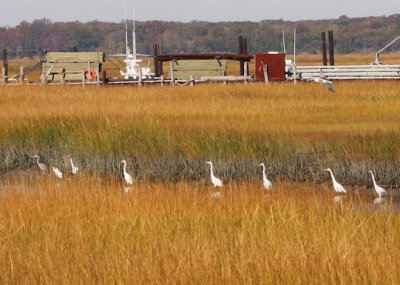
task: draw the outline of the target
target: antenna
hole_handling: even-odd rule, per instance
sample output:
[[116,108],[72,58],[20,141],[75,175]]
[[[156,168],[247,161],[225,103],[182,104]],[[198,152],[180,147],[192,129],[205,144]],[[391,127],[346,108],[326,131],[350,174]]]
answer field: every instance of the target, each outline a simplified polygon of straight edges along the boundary
[[293,51],[294,57],[294,64],[296,64],[296,28],[294,28],[294,53]]
[[133,8],[133,25],[132,36],[133,40],[132,38],[133,44],[132,49],[133,49],[132,53],[133,53],[134,60],[136,60],[136,28],[135,19],[135,15],[134,6]]
[[286,54],[285,38],[285,32],[286,31],[282,30],[282,34],[283,48],[283,53]]
[[384,47],[377,52],[376,53],[375,62],[372,64],[377,65],[382,65],[384,64],[380,61],[379,57],[380,53],[387,49],[389,47],[393,44],[398,40],[400,39],[400,36],[398,36],[398,37],[394,39],[394,40],[389,43]]
[[125,1],[125,26],[126,42],[126,55],[130,54],[130,50],[128,44],[128,26],[127,9],[127,1]]

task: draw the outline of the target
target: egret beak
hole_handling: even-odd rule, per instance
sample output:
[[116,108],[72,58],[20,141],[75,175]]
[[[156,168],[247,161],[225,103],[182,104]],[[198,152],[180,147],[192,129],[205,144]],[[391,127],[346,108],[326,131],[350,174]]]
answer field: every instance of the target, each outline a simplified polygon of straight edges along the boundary
[[258,165],[259,167],[263,165],[261,164]]

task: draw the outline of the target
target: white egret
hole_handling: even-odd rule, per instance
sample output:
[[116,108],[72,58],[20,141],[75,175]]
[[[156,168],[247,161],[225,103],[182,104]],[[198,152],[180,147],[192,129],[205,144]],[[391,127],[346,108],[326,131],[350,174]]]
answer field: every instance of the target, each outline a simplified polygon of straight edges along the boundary
[[265,172],[266,169],[264,163],[260,163],[262,164],[257,165],[262,167],[263,181],[263,185],[266,190],[271,189],[272,189],[272,183],[268,180],[266,175]]
[[75,175],[78,173],[79,169],[79,168],[75,166],[72,159],[70,155],[69,154],[67,155],[70,160],[70,162],[72,170],[72,174]]
[[63,178],[63,174],[62,173],[58,168],[53,166],[52,169],[52,170],[57,177],[61,179]]
[[47,166],[39,161],[40,159],[39,155],[35,155],[31,157],[33,158],[37,158],[37,164],[40,170],[44,172],[46,172],[48,170]]
[[[222,187],[222,181],[218,178],[214,176],[213,171],[213,166],[211,161],[209,161],[205,163],[208,164],[210,164],[210,171],[211,181],[215,188],[217,189],[217,187]],[[215,191],[217,192],[211,194],[211,199],[220,198],[221,195],[219,191]]]
[[343,186],[337,182],[335,178],[331,169],[329,168],[324,170],[330,172],[330,174],[332,179],[334,190],[339,193],[347,193],[347,192]]
[[335,90],[332,85],[332,82],[320,77],[318,78],[314,78],[313,81],[320,84],[324,84],[330,91],[335,93]]
[[367,172],[371,173],[372,178],[375,190],[379,197],[380,199],[381,197],[386,195],[386,190],[383,188],[377,185],[375,179],[373,172],[370,170]]
[[211,161],[209,161],[205,163],[210,165],[210,171],[211,181],[215,188],[216,187],[221,187],[223,186],[222,181],[218,178],[214,176],[213,171],[213,165]]
[[123,171],[124,178],[126,182],[127,183],[131,185],[132,183],[133,185],[133,179],[131,175],[126,171],[126,166],[127,164],[125,160],[120,161],[124,164]]

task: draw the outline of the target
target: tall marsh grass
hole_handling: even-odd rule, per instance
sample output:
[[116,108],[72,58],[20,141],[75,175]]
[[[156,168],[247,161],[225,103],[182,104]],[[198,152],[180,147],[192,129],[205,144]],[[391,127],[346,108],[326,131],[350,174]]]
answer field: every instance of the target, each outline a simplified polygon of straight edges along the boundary
[[60,182],[45,174],[20,180],[17,185],[6,186],[1,193],[0,206],[0,283],[164,283],[215,283],[271,283],[311,284],[332,283],[339,284],[360,283],[370,283],[397,284],[400,279],[400,246],[398,235],[400,228],[399,213],[373,207],[370,202],[355,195],[334,204],[333,195],[319,191],[314,186],[285,183],[276,184],[275,189],[266,196],[260,182],[228,183],[222,190],[222,198],[216,201],[210,198],[211,188],[201,184],[184,182],[174,183],[137,183],[129,194],[125,194],[122,185],[113,178],[81,175],[72,179],[68,177]]
[[159,179],[170,178],[177,181],[183,177],[196,179],[205,172],[203,161],[212,159],[217,162],[224,178],[244,178],[258,174],[256,164],[263,160],[269,165],[271,176],[300,181],[307,180],[319,181],[328,179],[326,175],[320,175],[322,169],[330,166],[351,184],[371,184],[370,178],[363,171],[373,168],[377,173],[379,182],[396,187],[400,169],[397,162],[400,156],[399,124],[400,94],[397,82],[336,82],[337,93],[332,94],[323,86],[307,83],[294,86],[290,84],[252,85],[201,85],[194,87],[175,88],[155,86],[139,87],[82,88],[73,86],[21,87],[0,87],[0,168],[3,172],[33,167],[35,162],[28,156],[39,153],[47,164],[57,164],[67,168],[66,154],[71,154],[90,173],[100,173],[104,175],[120,173],[119,161],[123,158],[127,159],[138,176]]

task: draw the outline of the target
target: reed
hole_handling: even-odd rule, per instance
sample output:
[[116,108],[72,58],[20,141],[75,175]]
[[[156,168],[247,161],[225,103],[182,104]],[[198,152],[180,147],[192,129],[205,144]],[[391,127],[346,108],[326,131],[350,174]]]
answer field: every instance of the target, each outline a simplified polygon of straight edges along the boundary
[[338,93],[331,95],[323,85],[303,84],[296,86],[290,84],[252,85],[205,85],[183,88],[148,86],[144,88],[118,87],[100,88],[83,88],[70,86],[22,87],[0,87],[0,154],[3,158],[0,163],[3,173],[34,167],[34,162],[29,156],[39,153],[47,164],[56,164],[68,168],[67,153],[73,155],[88,173],[120,174],[119,161],[125,157],[141,178],[179,180],[183,178],[196,179],[204,173],[203,162],[211,159],[218,162],[224,177],[242,179],[257,175],[255,165],[263,161],[269,164],[272,176],[299,181],[310,180],[318,182],[328,179],[319,173],[329,165],[344,179],[352,184],[371,184],[370,178],[363,172],[373,167],[380,182],[397,188],[399,141],[398,114],[400,110],[398,82],[344,82],[335,84]]
[[372,206],[370,201],[353,194],[335,205],[332,194],[318,190],[315,186],[287,183],[275,184],[275,189],[265,196],[261,183],[252,181],[243,183],[229,182],[222,190],[222,198],[216,201],[210,198],[212,187],[197,183],[180,182],[176,183],[162,182],[158,183],[138,182],[130,193],[124,194],[123,185],[112,177],[103,177],[82,175],[66,178],[61,183],[51,176],[39,175],[20,180],[15,184],[7,184],[1,193],[0,206],[0,234],[1,238],[0,257],[0,283],[225,283],[399,283],[400,274],[398,233],[400,229],[400,220],[397,212],[392,212],[390,202],[380,209]]
[[[344,82],[335,84],[337,94],[331,94],[322,86],[313,84],[229,85],[203,85],[180,88],[148,86],[141,88],[124,87],[86,88],[67,86],[44,86],[0,87],[0,283],[315,283],[398,283],[400,279],[398,232],[400,228],[396,191],[390,191],[387,201],[379,206],[373,204],[373,193],[367,171],[373,169],[379,183],[388,188],[397,188],[399,149],[398,115],[400,110],[398,82]],[[338,179],[351,192],[336,204],[328,175],[321,170],[331,166]],[[205,160],[214,161],[216,175],[224,180],[220,200],[210,199],[213,192]],[[65,174],[63,181],[48,173],[41,174],[30,155],[40,154],[44,163],[58,166]],[[135,182],[130,192],[125,194],[120,159],[127,159],[129,172],[133,174]],[[266,162],[268,176],[273,180],[274,190],[267,193],[262,189],[259,162]],[[71,176],[67,154],[71,154],[80,169],[78,176]]]

